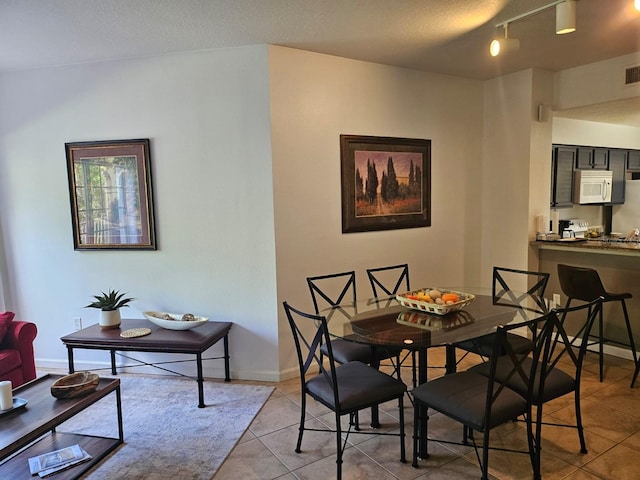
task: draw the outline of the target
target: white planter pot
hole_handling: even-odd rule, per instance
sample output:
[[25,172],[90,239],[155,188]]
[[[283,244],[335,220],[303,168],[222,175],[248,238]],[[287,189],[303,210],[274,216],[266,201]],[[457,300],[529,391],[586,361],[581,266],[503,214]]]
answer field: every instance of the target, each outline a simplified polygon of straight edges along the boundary
[[120,314],[119,309],[115,310],[111,310],[107,311],[103,310],[100,311],[100,317],[99,324],[102,329],[110,329],[119,328],[121,322],[121,318]]

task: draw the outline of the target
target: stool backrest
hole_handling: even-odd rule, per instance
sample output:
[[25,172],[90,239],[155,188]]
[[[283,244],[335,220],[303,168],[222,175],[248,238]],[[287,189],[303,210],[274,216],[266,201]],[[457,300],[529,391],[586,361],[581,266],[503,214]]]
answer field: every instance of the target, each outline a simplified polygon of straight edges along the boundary
[[568,298],[581,300],[586,302],[590,302],[598,298],[606,295],[606,291],[596,270],[589,268],[558,264],[558,273],[560,285],[563,292]]

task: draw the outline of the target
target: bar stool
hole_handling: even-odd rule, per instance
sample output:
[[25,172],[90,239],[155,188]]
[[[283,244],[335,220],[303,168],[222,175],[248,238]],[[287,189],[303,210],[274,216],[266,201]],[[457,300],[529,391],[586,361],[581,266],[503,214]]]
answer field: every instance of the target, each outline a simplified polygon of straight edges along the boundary
[[[603,297],[603,302],[595,308],[599,308],[598,317],[598,333],[588,335],[598,339],[588,345],[599,345],[599,359],[600,381],[603,382],[603,343],[613,343],[631,348],[635,369],[631,385],[633,387],[640,368],[638,362],[636,350],[625,301],[633,296],[629,293],[614,293],[606,291],[596,270],[588,268],[558,264],[558,272],[561,289],[568,298],[564,308],[568,308],[573,299],[589,302],[593,301],[599,297]],[[604,337],[603,326],[603,303],[620,301],[622,308],[629,341],[627,344]]]

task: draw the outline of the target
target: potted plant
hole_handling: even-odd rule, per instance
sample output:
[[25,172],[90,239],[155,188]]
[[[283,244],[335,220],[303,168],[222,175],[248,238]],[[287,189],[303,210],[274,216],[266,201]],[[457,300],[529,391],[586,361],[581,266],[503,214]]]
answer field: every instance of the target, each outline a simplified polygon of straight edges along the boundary
[[101,295],[94,295],[95,301],[84,307],[87,308],[97,308],[101,310],[99,323],[102,329],[118,328],[121,323],[120,308],[128,306],[128,303],[135,299],[131,298],[125,298],[126,293],[121,293],[116,290],[111,289],[106,293],[101,291]]

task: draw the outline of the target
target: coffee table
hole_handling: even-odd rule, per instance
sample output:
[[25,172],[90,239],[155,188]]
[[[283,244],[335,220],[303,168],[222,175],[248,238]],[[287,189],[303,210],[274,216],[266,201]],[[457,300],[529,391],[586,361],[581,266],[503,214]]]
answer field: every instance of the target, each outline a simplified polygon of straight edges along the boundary
[[[77,444],[94,457],[89,461],[55,474],[56,480],[77,479],[94,466],[109,453],[122,444],[124,439],[122,417],[120,379],[101,378],[97,390],[81,397],[62,399],[57,399],[51,395],[50,386],[63,375],[53,375],[49,374],[14,389],[13,396],[27,400],[27,405],[0,416],[0,478],[14,480],[36,478],[31,476],[28,463],[28,458]],[[57,427],[67,420],[89,407],[112,392],[115,392],[117,409],[118,438],[103,437],[56,431]]]
[[[88,327],[61,338],[68,350],[69,374],[74,372],[74,364],[73,349],[86,349],[109,350],[111,358],[111,370],[113,375],[117,375],[115,356],[117,351],[196,354],[198,393],[198,408],[205,408],[204,397],[202,354],[222,338],[224,345],[224,356],[207,358],[207,360],[224,358],[225,366],[225,381],[230,381],[228,335],[233,323],[209,321],[193,329],[180,331],[165,329],[156,325],[145,319],[123,319],[119,329],[102,329],[97,323]],[[152,333],[140,337],[126,338],[119,336],[122,331],[136,328],[149,328]],[[177,363],[182,361],[149,363],[134,359],[140,363],[134,366],[142,365],[155,367],[178,375],[185,376],[180,373],[158,366],[169,363]]]

